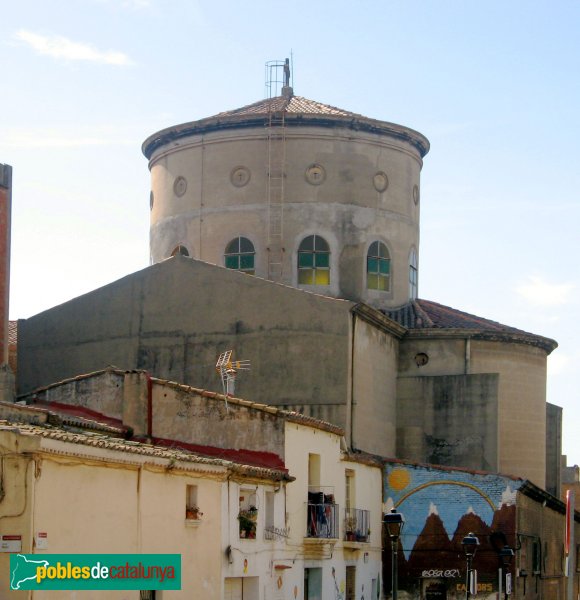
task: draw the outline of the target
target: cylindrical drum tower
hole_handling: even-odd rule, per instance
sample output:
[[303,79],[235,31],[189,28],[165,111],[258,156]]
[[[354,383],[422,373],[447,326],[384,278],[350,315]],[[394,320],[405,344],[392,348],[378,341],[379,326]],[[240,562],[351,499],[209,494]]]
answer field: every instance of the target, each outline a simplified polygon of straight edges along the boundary
[[372,119],[293,95],[291,87],[284,87],[282,95],[201,120],[164,129],[148,138],[142,146],[151,170],[151,217],[150,240],[151,262],[159,262],[178,252],[198,259],[318,293],[368,303],[378,308],[399,307],[417,295],[420,197],[420,170],[430,144],[424,136],[406,127]]

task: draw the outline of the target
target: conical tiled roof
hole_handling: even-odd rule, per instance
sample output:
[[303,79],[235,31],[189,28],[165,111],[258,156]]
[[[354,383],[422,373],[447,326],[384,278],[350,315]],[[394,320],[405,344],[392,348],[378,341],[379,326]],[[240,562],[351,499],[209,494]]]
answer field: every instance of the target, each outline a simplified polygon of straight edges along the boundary
[[285,112],[289,114],[306,114],[329,115],[357,118],[366,118],[362,115],[351,112],[329,105],[298,96],[290,95],[266,99],[232,110],[219,113],[216,117],[243,116],[247,115],[266,114],[273,112]]
[[408,329],[417,330],[435,329],[440,330],[468,330],[473,332],[473,337],[483,337],[491,339],[495,337],[538,346],[543,348],[549,353],[557,347],[557,343],[551,339],[540,336],[506,325],[427,300],[417,299],[397,309],[381,311],[388,317]]
[[181,138],[213,131],[267,126],[273,115],[284,115],[285,125],[290,128],[307,126],[328,127],[346,127],[353,130],[387,136],[405,141],[414,147],[422,158],[429,150],[429,141],[421,134],[407,127],[371,118],[299,96],[294,96],[291,92],[284,95],[262,100],[239,108],[222,112],[207,118],[167,128],[152,135],[143,143],[142,150],[148,159],[156,149],[169,143],[173,143]]

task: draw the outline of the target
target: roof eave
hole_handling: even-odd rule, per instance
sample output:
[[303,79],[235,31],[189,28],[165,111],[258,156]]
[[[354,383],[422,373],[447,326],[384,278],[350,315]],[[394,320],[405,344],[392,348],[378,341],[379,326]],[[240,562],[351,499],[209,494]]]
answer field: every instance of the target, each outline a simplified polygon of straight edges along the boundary
[[558,343],[552,339],[528,333],[519,333],[515,332],[465,328],[409,328],[405,337],[418,339],[425,338],[467,338],[480,340],[517,343],[537,347],[542,349],[549,355],[552,351],[558,347]]
[[[430,144],[427,138],[415,130],[391,123],[362,117],[337,115],[323,115],[307,113],[291,113],[285,112],[285,124],[288,128],[307,125],[332,128],[343,127],[356,131],[361,131],[395,138],[408,143],[414,147],[422,158],[429,152]],[[170,143],[189,136],[230,129],[239,129],[266,126],[269,122],[269,115],[265,113],[258,113],[254,115],[246,115],[216,116],[167,128],[155,133],[144,141],[142,145],[142,151],[146,158],[150,160],[154,152],[159,148]]]

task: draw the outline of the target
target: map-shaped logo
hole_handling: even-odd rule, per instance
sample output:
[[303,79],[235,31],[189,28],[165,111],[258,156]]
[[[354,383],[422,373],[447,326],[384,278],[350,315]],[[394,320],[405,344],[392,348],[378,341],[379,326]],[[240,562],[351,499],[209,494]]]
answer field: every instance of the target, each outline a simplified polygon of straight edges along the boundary
[[11,560],[11,578],[10,585],[12,590],[19,590],[22,583],[26,581],[36,579],[38,567],[49,567],[49,562],[45,560],[30,560],[23,555],[18,554]]

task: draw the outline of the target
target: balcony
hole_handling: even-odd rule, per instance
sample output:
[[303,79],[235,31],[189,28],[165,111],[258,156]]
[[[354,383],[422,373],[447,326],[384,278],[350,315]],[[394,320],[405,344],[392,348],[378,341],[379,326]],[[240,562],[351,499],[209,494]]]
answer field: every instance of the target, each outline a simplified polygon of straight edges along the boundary
[[344,532],[344,542],[360,542],[365,543],[370,541],[370,511],[360,509],[353,508],[349,509],[345,509]]
[[338,538],[338,521],[339,509],[338,505],[334,503],[334,495],[332,489],[317,488],[313,491],[309,491],[308,495],[307,510],[306,538],[325,539],[334,539]]

